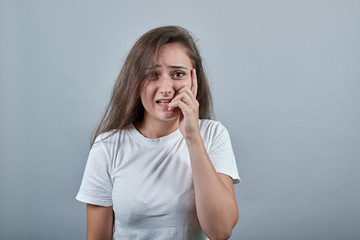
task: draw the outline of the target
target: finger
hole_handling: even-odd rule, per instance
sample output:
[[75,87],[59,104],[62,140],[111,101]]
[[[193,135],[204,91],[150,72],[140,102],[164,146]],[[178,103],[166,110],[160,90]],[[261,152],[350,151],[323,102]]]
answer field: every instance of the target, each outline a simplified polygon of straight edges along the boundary
[[177,93],[173,100],[180,98],[184,95],[188,95],[192,100],[196,100],[195,96],[194,96],[192,91],[187,87],[183,87],[185,88],[180,89]]
[[189,90],[191,95],[188,94],[190,93],[184,92],[176,96],[169,104],[170,108],[172,105],[172,104],[178,101],[181,101],[189,105],[193,105],[192,104],[194,101],[192,94],[193,93]]
[[183,115],[187,115],[191,110],[190,106],[184,102],[182,101],[177,101],[173,103],[171,107],[169,105],[169,110],[173,109],[178,108],[180,109]]
[[192,95],[193,95],[192,91],[188,86],[185,86],[181,87],[178,91],[177,89],[176,95],[178,95],[184,92],[190,92],[191,94]]
[[193,94],[195,97],[196,99],[198,87],[197,78],[196,69],[194,69],[196,68],[192,69],[191,74],[192,72],[192,85],[191,90]]

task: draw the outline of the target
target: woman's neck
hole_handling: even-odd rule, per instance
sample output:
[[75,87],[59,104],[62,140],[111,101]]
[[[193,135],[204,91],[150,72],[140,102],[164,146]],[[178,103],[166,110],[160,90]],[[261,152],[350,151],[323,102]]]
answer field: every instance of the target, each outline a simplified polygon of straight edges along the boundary
[[169,121],[145,121],[145,119],[144,119],[140,122],[134,124],[135,128],[144,136],[151,139],[154,139],[166,136],[172,133],[178,129],[179,125],[179,118]]

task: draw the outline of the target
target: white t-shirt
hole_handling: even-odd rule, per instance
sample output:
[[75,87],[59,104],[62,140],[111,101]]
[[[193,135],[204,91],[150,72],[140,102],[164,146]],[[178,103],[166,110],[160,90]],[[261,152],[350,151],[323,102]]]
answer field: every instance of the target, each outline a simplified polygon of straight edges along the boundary
[[[98,136],[90,151],[80,189],[75,199],[83,202],[103,206],[112,206],[115,214],[114,231],[114,239],[156,239],[160,240],[177,239],[195,240],[207,238],[202,231],[196,214],[194,192],[189,154],[186,143],[179,129],[167,136],[156,139],[149,139],[140,134],[131,123],[127,128],[121,130],[112,136],[102,141],[110,132]],[[234,183],[240,182],[235,159],[233,152],[229,135],[224,126],[219,122],[211,120],[199,120],[200,126],[200,132],[210,159],[217,172],[225,174],[231,177]]]

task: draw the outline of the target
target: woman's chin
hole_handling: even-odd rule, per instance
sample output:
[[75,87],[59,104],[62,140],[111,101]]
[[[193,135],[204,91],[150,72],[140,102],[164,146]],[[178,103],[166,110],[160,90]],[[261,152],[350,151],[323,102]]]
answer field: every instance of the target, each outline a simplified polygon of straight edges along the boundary
[[164,121],[171,121],[176,120],[180,117],[181,113],[181,110],[177,108],[177,109],[172,110],[174,111],[163,112],[161,117]]

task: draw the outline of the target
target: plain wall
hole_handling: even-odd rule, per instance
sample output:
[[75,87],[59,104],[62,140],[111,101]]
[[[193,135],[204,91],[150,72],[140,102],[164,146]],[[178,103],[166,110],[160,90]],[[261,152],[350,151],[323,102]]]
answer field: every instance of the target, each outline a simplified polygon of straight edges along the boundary
[[166,25],[181,25],[196,35],[210,81],[214,97],[216,118],[226,126],[230,133],[242,182],[235,186],[240,213],[240,217],[231,239],[328,239],[360,239],[360,160],[360,1],[266,1],[100,1],[58,1],[38,0],[28,1],[0,0],[0,7],[0,195],[0,239],[85,239],[86,230],[85,205],[74,199],[80,184],[89,149],[90,137],[109,99],[111,89],[126,55],[137,38],[151,28]]

